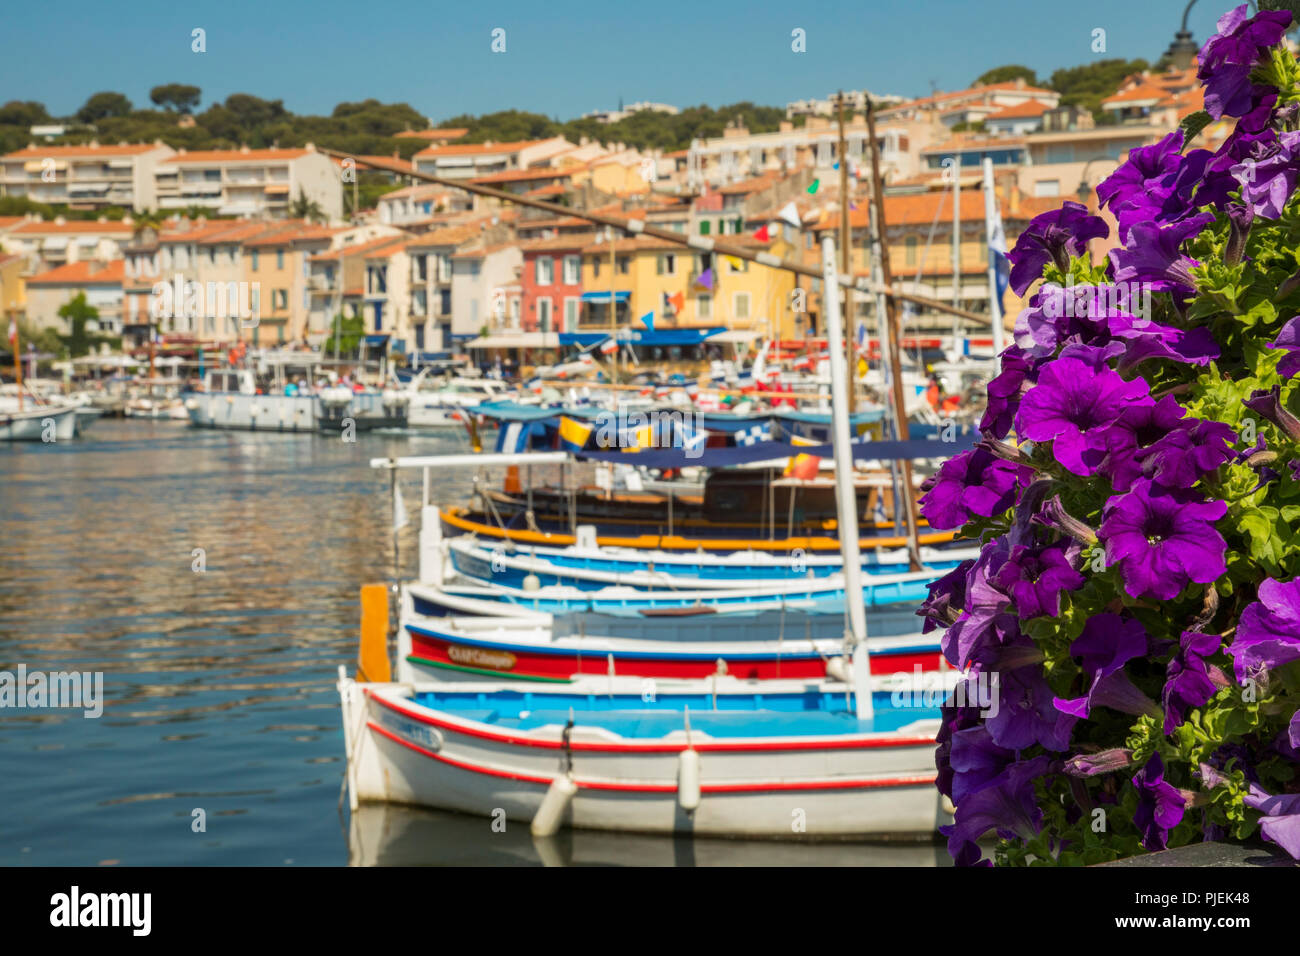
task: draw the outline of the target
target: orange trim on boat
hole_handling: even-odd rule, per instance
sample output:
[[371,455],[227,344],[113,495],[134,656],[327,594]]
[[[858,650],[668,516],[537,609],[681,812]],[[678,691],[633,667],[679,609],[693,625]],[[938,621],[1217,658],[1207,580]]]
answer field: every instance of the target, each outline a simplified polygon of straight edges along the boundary
[[[646,534],[637,536],[597,536],[597,545],[604,547],[618,547],[648,550],[711,551],[789,551],[796,548],[819,552],[840,550],[838,537],[806,536],[785,538],[778,540],[714,538],[688,538],[677,535],[659,535]],[[537,532],[524,529],[504,529],[465,518],[466,508],[440,509],[441,519],[449,526],[463,532],[494,539],[506,539],[518,543],[554,546],[565,546],[577,543],[575,536],[563,533]],[[907,547],[909,540],[906,536],[869,536],[860,539],[860,547],[874,549]],[[931,545],[951,542],[957,534],[953,531],[919,534],[920,545]]]

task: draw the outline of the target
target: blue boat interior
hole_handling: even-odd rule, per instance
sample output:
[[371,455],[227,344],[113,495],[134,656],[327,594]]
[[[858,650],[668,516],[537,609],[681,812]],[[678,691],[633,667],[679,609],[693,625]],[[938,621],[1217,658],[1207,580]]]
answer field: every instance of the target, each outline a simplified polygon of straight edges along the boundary
[[571,712],[576,726],[598,727],[631,739],[659,739],[684,728],[684,710],[689,706],[691,729],[715,738],[737,738],[828,735],[895,731],[909,723],[941,716],[937,700],[932,706],[893,706],[890,691],[873,693],[874,719],[868,722],[858,721],[851,694],[820,692],[742,695],[728,694],[662,694],[652,701],[630,694],[601,695],[519,692],[424,691],[414,695],[414,702],[427,708],[506,729],[524,731],[551,725],[565,726]]

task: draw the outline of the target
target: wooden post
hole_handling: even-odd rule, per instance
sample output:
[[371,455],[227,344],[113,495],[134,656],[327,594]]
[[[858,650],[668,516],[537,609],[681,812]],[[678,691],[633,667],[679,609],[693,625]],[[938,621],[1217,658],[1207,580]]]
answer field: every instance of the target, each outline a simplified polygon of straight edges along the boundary
[[[910,436],[907,415],[899,349],[900,335],[897,297],[886,295],[886,306],[888,343],[882,343],[882,361],[884,357],[883,347],[887,344],[891,373],[899,441],[908,441]],[[888,247],[887,224],[884,213],[882,176],[875,127],[874,108],[868,99],[867,109],[868,133],[871,155],[873,188],[872,193],[880,242],[881,283],[887,290],[892,288],[892,275]],[[910,542],[910,561],[913,570],[921,570],[917,507],[912,475],[911,459],[902,459],[904,497]]]

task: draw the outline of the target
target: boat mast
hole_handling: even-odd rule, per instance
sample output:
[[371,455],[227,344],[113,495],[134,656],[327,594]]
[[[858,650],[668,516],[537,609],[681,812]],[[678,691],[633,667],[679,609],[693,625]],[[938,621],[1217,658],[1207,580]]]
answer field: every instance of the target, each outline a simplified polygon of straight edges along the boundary
[[[841,89],[837,101],[838,153],[840,196],[839,234],[840,273],[852,277],[850,220],[849,213],[849,182],[847,149],[844,127],[844,95]],[[855,329],[853,306],[854,297],[852,289],[846,286],[843,290],[844,313],[843,322],[846,327],[845,348],[850,351],[846,357],[849,373],[848,411],[851,415],[856,409],[856,363],[852,354]]]
[[[892,388],[897,440],[908,441],[910,437],[899,351],[900,339],[897,295],[888,295],[885,301],[887,321],[887,342],[882,342],[882,363],[887,346],[892,380]],[[888,249],[887,223],[884,215],[883,188],[879,147],[876,138],[874,108],[869,99],[867,106],[868,133],[872,168],[872,199],[879,242],[881,284],[888,290],[893,282]],[[918,533],[918,519],[911,460],[904,458],[901,464],[903,479],[902,495],[906,508],[910,549],[910,564],[913,571],[922,571]]]
[[988,260],[988,277],[990,310],[995,368],[1000,370],[1001,356],[1004,344],[1004,329],[1001,304],[998,294],[997,274],[999,266],[992,246],[994,238],[994,220],[997,215],[997,201],[994,187],[993,166],[991,158],[985,158],[983,164],[983,176],[986,226],[986,241],[989,245]]
[[860,550],[858,532],[859,519],[857,508],[848,406],[848,377],[838,291],[834,237],[827,232],[822,243],[824,309],[831,378],[832,431],[837,505],[837,526],[843,563],[844,587],[853,665],[852,669],[858,719],[869,721],[873,716]]
[[16,317],[11,319],[12,327],[11,343],[12,347],[18,402],[18,409],[21,413],[24,409],[22,369],[20,355],[20,335]]

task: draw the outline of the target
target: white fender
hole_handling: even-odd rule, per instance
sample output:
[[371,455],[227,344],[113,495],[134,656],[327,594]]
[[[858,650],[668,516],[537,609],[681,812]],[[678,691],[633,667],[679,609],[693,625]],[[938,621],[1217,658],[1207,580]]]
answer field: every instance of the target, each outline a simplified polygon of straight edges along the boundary
[[554,778],[543,799],[531,823],[532,836],[543,837],[554,835],[560,828],[564,814],[578,789],[571,776],[567,774],[559,774]]

